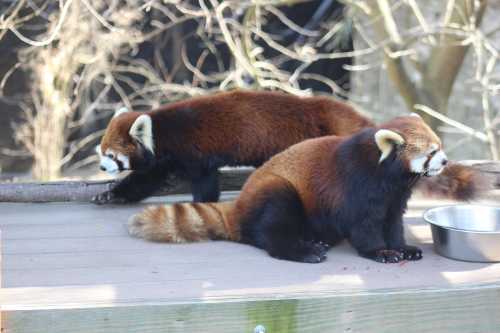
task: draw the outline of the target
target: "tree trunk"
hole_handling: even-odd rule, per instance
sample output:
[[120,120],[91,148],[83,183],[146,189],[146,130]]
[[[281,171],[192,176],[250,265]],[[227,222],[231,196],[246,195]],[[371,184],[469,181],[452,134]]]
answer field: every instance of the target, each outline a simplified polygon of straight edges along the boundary
[[[365,3],[370,9],[370,17],[373,21],[373,27],[379,41],[390,41],[384,48],[384,62],[390,79],[405,102],[409,111],[419,113],[432,128],[436,129],[440,121],[414,108],[415,104],[423,104],[443,114],[447,114],[448,101],[455,81],[463,62],[470,44],[462,45],[465,39],[470,37],[467,33],[479,26],[487,5],[487,0],[479,0],[479,6],[475,6],[476,0],[449,0],[443,20],[443,25],[450,30],[456,30],[458,34],[452,34],[444,31],[436,36],[436,44],[431,51],[429,58],[417,66],[422,69],[420,82],[413,80],[405,64],[404,57],[396,54],[408,47],[400,35],[388,0],[366,1]],[[458,35],[459,29],[466,33],[462,35]]]

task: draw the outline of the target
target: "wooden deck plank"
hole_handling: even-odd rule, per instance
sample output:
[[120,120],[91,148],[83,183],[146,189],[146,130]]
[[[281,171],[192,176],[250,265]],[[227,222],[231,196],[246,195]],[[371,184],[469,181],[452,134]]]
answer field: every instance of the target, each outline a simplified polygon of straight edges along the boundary
[[[4,203],[0,202],[0,226],[17,225],[71,224],[71,222],[86,223],[125,223],[130,215],[141,210],[145,206],[153,204],[165,204],[177,202],[184,202],[192,200],[190,195],[172,195],[164,197],[153,197],[139,204],[129,205],[110,205],[100,206],[87,203],[81,203],[77,202],[73,203],[56,202],[50,203]],[[221,200],[229,200],[235,197],[239,193],[235,191],[224,192],[221,196]],[[77,216],[72,215],[73,212],[78,212]]]
[[[184,248],[182,256],[176,255],[171,255],[170,249],[160,249],[157,251],[152,251],[148,249],[137,251],[99,251],[80,253],[72,253],[68,252],[60,253],[25,254],[9,255],[2,265],[5,270],[29,270],[35,267],[42,267],[46,269],[77,268],[90,267],[103,267],[107,265],[112,261],[115,266],[123,266],[134,267],[143,264],[140,262],[155,264],[164,264],[167,260],[170,265],[177,264],[196,265],[207,261],[205,256],[200,253],[200,247]],[[252,253],[249,254],[246,250],[241,251],[241,247],[234,247],[229,251],[230,248],[224,244],[219,248],[213,248],[209,251],[211,262],[217,263],[221,262],[231,264],[235,262],[258,261],[262,259]]]
[[[0,227],[2,231],[3,275],[0,303],[6,332],[67,332],[69,326],[73,332],[251,332],[258,323],[264,323],[269,332],[326,332],[367,331],[375,321],[383,324],[382,332],[423,332],[451,332],[457,329],[471,327],[478,332],[500,331],[500,319],[489,316],[500,311],[500,264],[468,263],[450,260],[436,255],[432,249],[430,229],[420,217],[422,210],[442,202],[417,200],[411,202],[406,221],[408,242],[423,247],[424,260],[391,265],[379,264],[359,257],[349,245],[344,243],[330,250],[326,263],[314,265],[275,260],[260,250],[249,246],[226,242],[208,242],[192,244],[161,244],[130,238],[124,225],[131,214],[141,209],[144,205],[98,207],[84,204],[0,204]],[[154,198],[158,203],[187,199],[180,196],[172,198]],[[438,313],[448,317],[448,311],[458,317],[437,320]],[[430,330],[428,320],[441,329]],[[466,319],[467,313],[481,319]]]
[[[383,288],[387,285],[386,277],[395,280],[390,284],[400,288],[439,287],[449,285],[447,278],[440,275],[481,283],[500,278],[500,266],[484,264],[463,263],[442,258],[433,253],[429,228],[418,218],[407,218],[407,236],[410,243],[419,243],[424,250],[425,259],[420,262],[397,265],[381,265],[358,257],[350,246],[344,244],[330,250],[328,262],[318,265],[308,265],[275,260],[267,256],[263,251],[244,245],[225,242],[209,242],[194,244],[177,244],[171,245],[147,242],[128,237],[124,224],[131,213],[140,209],[140,205],[132,207],[98,207],[86,205],[51,204],[62,216],[57,223],[26,224],[14,225],[7,222],[4,231],[4,286],[8,288],[100,285],[125,285],[129,283],[160,283],[164,281],[207,281],[215,286],[229,273],[231,277],[228,285],[235,289],[243,289],[257,275],[262,282],[259,288],[266,288],[267,283],[273,284],[286,283],[282,271],[296,272],[300,278],[287,279],[305,288],[312,282],[343,288],[346,280],[352,279],[352,288]],[[38,211],[46,212],[46,205],[20,206],[17,211],[32,211],[37,216],[45,216]],[[72,225],[93,215],[100,215],[93,223]],[[63,215],[71,216],[76,210],[79,214],[62,225]],[[371,277],[375,274],[385,278],[377,280]],[[440,273],[431,275],[438,267]],[[86,230],[87,234],[79,234],[80,230]],[[51,215],[45,219],[53,219]],[[188,269],[194,265],[196,269]]]
[[485,333],[498,332],[500,325],[500,305],[499,301],[500,293],[497,288],[479,287],[475,289],[417,290],[410,292],[396,292],[389,290],[381,290],[377,293],[357,294],[347,294],[343,293],[312,299],[294,299],[255,301],[208,302],[192,304],[151,305],[92,308],[68,308],[55,310],[21,311],[13,315],[7,311],[5,322],[7,328],[6,333],[15,332],[31,333],[36,332],[67,333],[69,328],[72,333],[107,332],[167,332],[171,333],[184,332],[222,333],[245,332],[251,333],[257,325],[263,325],[267,332],[277,333],[372,332],[398,333],[445,332],[466,332]]
[[69,224],[46,224],[42,225],[34,224],[14,225],[12,224],[3,226],[2,229],[6,233],[9,240],[49,239],[74,238],[107,237],[112,237],[121,236],[123,233],[123,227],[118,223],[109,223],[90,222],[82,224],[76,223],[71,225]]

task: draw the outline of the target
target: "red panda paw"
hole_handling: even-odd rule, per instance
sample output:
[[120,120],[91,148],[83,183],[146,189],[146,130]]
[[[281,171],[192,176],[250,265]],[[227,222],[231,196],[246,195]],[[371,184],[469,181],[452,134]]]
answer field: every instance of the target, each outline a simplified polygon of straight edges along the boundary
[[305,241],[300,243],[299,249],[301,249],[302,255],[299,261],[306,263],[320,263],[326,260],[327,256],[327,252],[329,248],[326,244],[322,242]]
[[111,191],[105,191],[105,192],[98,194],[91,199],[91,202],[98,205],[109,204],[120,204],[125,203],[128,201],[126,199],[119,197],[118,197]]
[[409,246],[407,245],[402,248],[398,249],[399,252],[403,254],[405,260],[415,261],[418,260],[422,259],[422,250],[417,247],[413,246]]
[[404,254],[401,252],[396,250],[388,249],[378,249],[380,250],[368,251],[370,252],[361,253],[362,256],[376,261],[382,263],[397,263],[403,260],[404,260]]

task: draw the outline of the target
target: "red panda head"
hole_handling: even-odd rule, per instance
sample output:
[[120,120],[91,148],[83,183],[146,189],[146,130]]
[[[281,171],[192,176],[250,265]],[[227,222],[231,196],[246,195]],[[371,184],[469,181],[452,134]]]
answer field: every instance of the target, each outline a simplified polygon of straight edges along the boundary
[[144,169],[150,166],[154,157],[154,146],[152,122],[151,117],[146,114],[138,112],[130,112],[125,107],[116,111],[108,126],[102,139],[101,144],[96,147],[96,151],[99,155],[100,159],[100,166],[101,170],[114,174],[126,170],[135,170]]
[[446,155],[442,149],[442,145],[440,139],[424,121],[420,116],[413,114],[409,116],[399,117],[392,120],[379,127],[379,129],[375,134],[375,141],[381,153],[379,163],[382,163],[391,153],[395,148],[398,155],[398,159],[403,162],[405,169],[412,173],[427,176],[433,176],[439,174],[443,169],[447,163],[447,159]]

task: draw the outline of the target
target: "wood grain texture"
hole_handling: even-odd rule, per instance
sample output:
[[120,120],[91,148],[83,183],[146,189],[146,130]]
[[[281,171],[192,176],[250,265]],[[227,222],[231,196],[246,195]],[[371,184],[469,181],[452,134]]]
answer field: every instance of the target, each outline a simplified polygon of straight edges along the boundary
[[[124,226],[129,216],[148,204],[190,200],[188,196],[169,196],[162,198],[154,198],[145,203],[123,206],[98,206],[80,203],[56,203],[44,204],[0,203],[0,227],[2,231],[3,277],[0,302],[5,332],[230,332],[252,332],[256,324],[262,324],[271,332],[500,332],[500,264],[470,263],[455,261],[438,256],[433,250],[430,230],[420,217],[423,210],[445,202],[432,200],[412,200],[405,221],[408,242],[422,247],[424,254],[423,261],[386,265],[360,258],[346,242],[329,251],[327,262],[313,265],[276,260],[260,250],[249,246],[227,242],[209,242],[173,245],[147,242],[129,237]],[[232,199],[237,193],[223,193],[223,200]]]
[[372,332],[382,333],[461,332],[498,332],[500,328],[500,284],[463,289],[433,289],[405,291],[383,290],[367,293],[328,295],[318,298],[304,298],[259,301],[239,300],[190,304],[141,305],[80,309],[76,308],[30,311],[6,311],[4,321],[7,333],[17,332],[30,333],[50,332],[55,333],[78,333],[101,332],[141,333],[158,332],[180,333],[191,332],[220,333],[253,332],[256,325],[263,325],[267,332],[277,333]]

